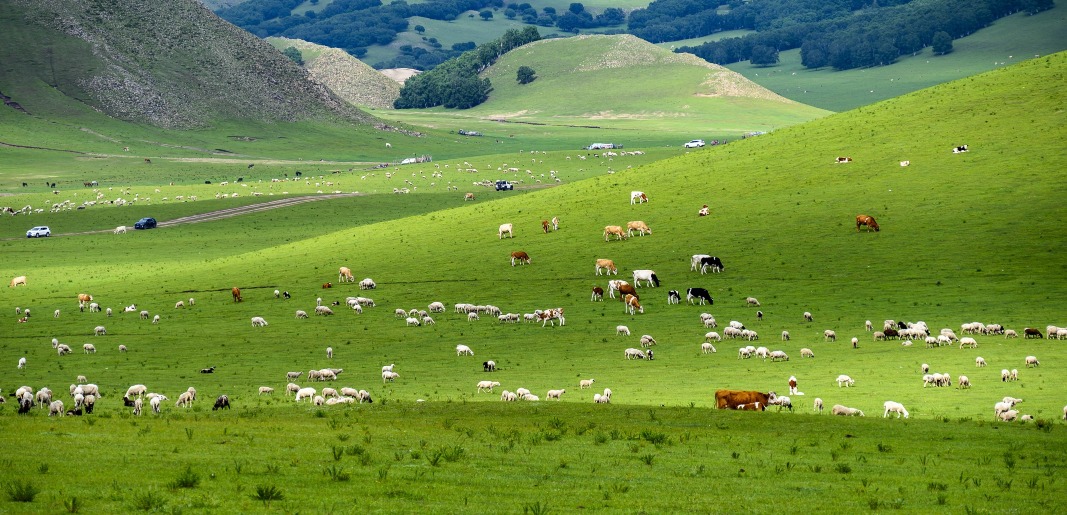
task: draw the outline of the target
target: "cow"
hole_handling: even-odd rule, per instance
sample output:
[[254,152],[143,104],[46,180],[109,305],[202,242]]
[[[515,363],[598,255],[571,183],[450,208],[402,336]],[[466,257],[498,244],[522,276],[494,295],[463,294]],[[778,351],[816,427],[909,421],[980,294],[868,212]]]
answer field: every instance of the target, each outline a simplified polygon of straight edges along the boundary
[[705,301],[709,304],[713,305],[713,299],[707,289],[703,288],[687,288],[687,304],[694,303],[696,300],[701,305],[705,304]]
[[605,241],[609,241],[609,236],[614,235],[617,237],[617,240],[624,240],[627,236],[621,226],[605,226],[604,231],[604,237]]
[[650,270],[634,270],[633,275],[635,285],[639,287],[641,281],[646,281],[650,287],[655,287],[659,286],[660,282],[654,271]]
[[9,287],[15,288],[19,285],[27,285],[27,276],[17,276],[12,279]]
[[648,197],[644,192],[638,191],[631,191],[631,205],[643,203],[648,201]]
[[719,409],[741,409],[740,406],[759,402],[759,410],[763,411],[770,400],[777,396],[772,392],[766,393],[755,391],[743,391],[720,389],[715,392],[716,406]]
[[644,221],[631,221],[627,223],[627,237],[632,236],[633,231],[637,231],[639,236],[643,236],[647,232],[650,236],[652,233],[652,231]]
[[322,284],[322,289],[327,289],[332,288],[332,284],[331,282],[327,282]]
[[511,263],[514,268],[517,260],[521,264],[530,264],[531,260],[529,256],[526,252],[522,251],[515,251],[511,253]]
[[620,300],[624,300],[625,295],[632,295],[636,297],[639,297],[634,286],[627,283],[622,283],[624,284],[619,284],[617,290],[620,296]]
[[680,304],[680,293],[676,290],[670,290],[668,293],[668,304]]
[[710,212],[709,206],[706,203],[698,212],[698,216],[708,216]]
[[837,157],[835,161],[835,163],[839,164],[846,163],[850,163],[853,161],[851,157]]
[[633,315],[637,312],[644,313],[643,308],[640,304],[637,296],[632,294],[628,294],[623,297],[623,301],[625,305],[625,310]]
[[464,201],[466,201],[471,200],[471,201],[475,200],[475,195],[471,192],[469,192],[464,195]]
[[604,290],[600,287],[594,286],[592,289],[591,301],[603,301]]
[[873,217],[868,215],[862,214],[856,215],[856,228],[858,233],[861,226],[866,226],[868,232],[872,229],[876,232],[880,232],[880,227]]
[[721,259],[716,256],[709,256],[707,257],[702,257],[699,262],[701,274],[705,274],[709,267],[713,273],[718,273],[726,270],[721,260]]
[[506,223],[500,225],[498,229],[498,239],[502,239],[503,234],[507,233],[509,236],[509,238],[513,238],[513,223]]
[[231,291],[234,303],[243,301],[243,299],[241,295],[241,291],[238,287],[234,286]]
[[955,154],[967,152],[969,151],[968,145],[964,144],[965,145],[954,147],[953,149],[953,153]]
[[339,268],[339,282],[355,282],[354,276],[351,270],[347,267],[343,266]]
[[596,275],[601,275],[601,270],[606,270],[605,275],[609,275],[613,273],[616,275],[618,274],[617,268],[613,261],[609,259],[596,259]]

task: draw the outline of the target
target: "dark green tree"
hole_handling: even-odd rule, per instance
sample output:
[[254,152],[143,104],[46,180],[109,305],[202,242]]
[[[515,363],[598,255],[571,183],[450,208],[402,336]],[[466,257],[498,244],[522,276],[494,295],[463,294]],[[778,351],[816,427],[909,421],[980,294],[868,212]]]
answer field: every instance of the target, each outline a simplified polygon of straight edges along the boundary
[[777,64],[779,61],[779,52],[775,49],[771,47],[763,45],[757,45],[752,48],[750,61],[752,65],[761,66],[771,66]]
[[417,33],[422,34],[426,31],[425,27],[421,25],[416,25],[415,24],[414,29]]
[[585,11],[584,4],[575,2],[576,3],[570,3],[569,8],[570,13],[579,14]]
[[520,66],[517,71],[517,82],[524,85],[534,81],[537,78],[535,70],[527,66]]
[[483,20],[488,21],[492,19],[493,17],[493,13],[491,10],[485,9],[487,10],[482,10],[479,14],[479,15]]
[[946,31],[940,31],[934,34],[932,42],[932,49],[935,54],[942,55],[952,52],[953,48],[952,42],[952,38]]
[[282,51],[283,54],[299,65],[303,65],[304,63],[301,52],[293,46],[289,46]]

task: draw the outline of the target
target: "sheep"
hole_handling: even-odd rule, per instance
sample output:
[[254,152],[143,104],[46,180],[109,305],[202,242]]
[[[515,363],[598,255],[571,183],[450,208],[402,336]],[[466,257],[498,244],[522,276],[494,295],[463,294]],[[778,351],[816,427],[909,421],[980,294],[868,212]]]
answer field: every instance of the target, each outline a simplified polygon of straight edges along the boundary
[[551,390],[547,391],[546,395],[546,399],[556,399],[557,401],[561,401],[561,396],[567,391],[564,389],[560,389],[558,390]]
[[333,357],[333,351],[332,347],[327,347],[326,350],[327,357],[328,359],[332,359]]
[[401,308],[397,308],[396,310],[395,308],[394,314],[396,318],[403,318],[407,317],[407,311]]
[[519,399],[523,398],[527,395],[531,393],[528,389],[519,387],[515,392]]
[[602,394],[602,396],[608,398],[610,401],[610,399],[612,395],[612,390],[609,388],[605,388]]
[[62,356],[66,354],[71,354],[72,352],[71,348],[65,344],[59,344],[56,349],[59,356]]
[[313,399],[317,392],[315,388],[308,387],[304,388],[300,388],[296,393],[295,400],[297,402],[302,402],[303,399]]
[[789,361],[788,355],[784,351],[778,350],[770,352],[769,357],[772,362],[777,361]]
[[630,331],[628,327],[624,325],[618,325],[616,328],[616,334],[619,335],[629,336],[631,335]]
[[701,349],[703,354],[715,353],[717,352],[716,348],[710,342],[705,342],[701,344]]
[[323,406],[325,403],[325,399],[322,395],[317,395],[313,397],[312,403],[316,406]]
[[985,367],[987,364],[983,357],[979,356],[975,358],[975,361],[976,367]]
[[180,394],[176,402],[176,407],[187,407],[191,405],[193,398],[193,394],[187,391]]
[[790,341],[790,335],[788,331],[782,331],[781,336],[781,340],[784,341]]
[[1019,421],[1022,422],[1031,421],[1035,420],[1033,416],[1028,414],[1024,414],[1019,417]]
[[94,329],[94,335],[97,336],[106,335],[106,328],[103,326],[96,326]]
[[339,397],[338,391],[333,388],[327,387],[322,389],[321,394],[324,397]]
[[185,307],[185,305],[184,301],[177,301],[174,307],[176,308],[174,309],[180,309]]
[[428,305],[429,312],[434,313],[442,313],[445,311],[445,307],[443,303],[439,302],[433,302]]
[[84,408],[86,414],[92,414],[95,407],[95,403],[97,398],[95,395],[90,394],[84,396],[83,403]]
[[849,387],[854,386],[855,382],[852,378],[847,375],[842,374],[838,376],[836,380],[839,388],[843,386]]
[[1001,421],[1008,422],[1016,420],[1019,414],[1018,410],[1008,410],[997,415]]
[[1028,356],[1025,358],[1025,362],[1026,368],[1036,367],[1040,365],[1039,361],[1038,360],[1035,356]]
[[139,397],[143,397],[147,391],[146,385],[141,384],[136,384],[129,387],[124,397],[128,398]]
[[[433,318],[429,316],[423,316],[421,321],[422,325],[436,325],[436,324]],[[503,316],[509,316],[507,315],[500,315]]]
[[152,408],[154,413],[158,414],[161,413],[161,404],[162,400],[166,400],[165,396],[159,395],[161,396],[152,397],[149,402],[149,403]]
[[501,400],[508,402],[516,401],[518,399],[518,395],[516,393],[504,390],[501,395]]
[[765,359],[769,357],[770,352],[768,348],[764,347],[760,347],[755,350],[754,355],[761,358],[761,359]]
[[306,311],[302,310],[296,310],[295,313],[295,318],[300,319],[304,319],[309,318],[309,317]]
[[520,398],[522,398],[522,400],[535,402],[540,400],[539,397],[533,394],[527,394]]
[[1011,329],[1008,329],[1004,331],[1005,339],[1010,338],[1017,338],[1018,336],[1017,332],[1016,331]]
[[486,391],[492,393],[494,387],[500,386],[500,383],[495,381],[481,381],[477,383],[477,391],[480,393]]
[[921,366],[922,373],[927,374],[925,373],[929,373],[930,367],[927,363],[923,363]]
[[640,343],[642,347],[647,347],[657,345],[657,343],[654,338],[650,335],[645,334],[640,339]]
[[329,316],[335,313],[327,306],[322,306],[320,305],[315,307],[315,314],[318,315]]
[[705,341],[709,342],[712,341],[720,341],[721,343],[722,337],[716,332],[712,331],[705,334]]
[[814,411],[818,413],[822,412],[824,408],[823,402],[821,398],[815,398],[814,401]]
[[865,417],[863,411],[853,408],[846,407],[842,405],[833,405],[831,412],[833,415],[844,416],[856,416]]
[[78,375],[76,379],[76,383],[82,384],[87,383],[87,379],[86,376],[82,375]]
[[1067,405],[1065,405],[1063,409],[1063,419],[1066,420],[1067,420]]
[[885,412],[884,410],[883,418],[888,417],[889,413],[896,413],[898,418],[909,418],[909,413],[901,403],[893,401],[885,401],[884,404]]
[[824,331],[824,340],[827,341],[836,342],[836,336],[837,338],[835,331],[828,329]]
[[274,388],[265,386],[261,386],[258,390],[259,395],[272,395],[274,391]]
[[[851,340],[851,343],[853,348],[857,348],[858,346],[859,341],[857,337],[853,337]],[[906,345],[910,345],[910,342],[906,344]]]
[[143,402],[141,398],[138,398],[133,401],[133,414],[138,416],[142,414],[141,413],[143,406]]
[[709,313],[702,313],[700,316],[701,323],[703,324],[705,328],[717,328],[717,323],[713,315]]
[[592,379],[586,379],[580,380],[579,385],[580,389],[582,389],[591,388],[595,380],[591,378]]
[[359,282],[359,289],[363,290],[376,289],[376,283],[370,278],[366,278]]
[[382,377],[383,383],[387,382],[391,382],[398,378],[399,374],[395,372],[387,371],[382,373]]
[[483,372],[495,372],[497,368],[495,361],[491,360],[486,360],[488,361],[483,362]]
[[302,375],[302,372],[298,371],[291,371],[286,373],[286,379],[290,381],[297,379]]
[[63,416],[65,412],[64,409],[64,403],[60,400],[55,400],[49,404],[49,416]]
[[125,353],[128,350],[126,346],[124,345],[119,345],[119,349],[118,347],[119,352]]
[[809,348],[803,348],[799,350],[802,357],[814,358],[814,356],[813,351]]
[[758,300],[754,297],[747,297],[745,300],[746,305],[749,306],[755,307],[759,307],[761,306]]
[[299,385],[290,382],[286,386],[286,393],[287,395],[291,393],[294,394],[298,393],[301,387]]
[[964,337],[960,339],[959,348],[962,349],[966,347],[973,348],[977,348],[978,344],[974,338],[970,337]]
[[22,369],[26,368],[27,361],[25,357],[21,357],[18,361],[18,364],[17,369]]
[[474,356],[472,349],[466,345],[460,344],[456,346],[456,352],[457,356],[467,355]]
[[480,320],[480,318],[477,312],[469,312],[467,315],[468,321],[471,322],[473,321]]
[[964,375],[960,375],[958,379],[958,388],[961,389],[970,388],[971,386],[968,376]]
[[624,356],[626,360],[637,359],[647,359],[647,355],[639,349],[633,348],[627,348],[624,352]]
[[873,325],[871,320],[866,320],[865,325],[865,330],[868,332],[872,332],[873,328]]
[[381,370],[383,372],[390,372],[394,371],[395,364],[390,364],[382,367]]
[[751,357],[752,351],[749,351],[747,347],[740,347],[738,353],[738,359],[747,359]]
[[95,353],[96,349],[94,345],[89,343],[87,343],[83,345],[83,352],[86,354]]
[[43,407],[49,405],[52,401],[52,394],[51,390],[46,387],[42,387],[34,396],[34,398],[37,403]]
[[768,405],[774,405],[778,406],[779,413],[783,407],[787,409],[792,412],[793,408],[790,397],[786,396],[774,396],[768,400]]

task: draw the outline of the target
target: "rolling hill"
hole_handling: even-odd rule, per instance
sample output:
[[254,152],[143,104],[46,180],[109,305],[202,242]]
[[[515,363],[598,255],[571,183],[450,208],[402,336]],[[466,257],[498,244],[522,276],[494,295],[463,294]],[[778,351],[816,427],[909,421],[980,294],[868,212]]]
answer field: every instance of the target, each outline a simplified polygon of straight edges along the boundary
[[302,55],[311,80],[324,85],[339,97],[354,105],[378,109],[392,109],[394,101],[399,94],[400,84],[342,50],[293,39],[272,37],[265,40],[280,51],[291,46],[297,48]]

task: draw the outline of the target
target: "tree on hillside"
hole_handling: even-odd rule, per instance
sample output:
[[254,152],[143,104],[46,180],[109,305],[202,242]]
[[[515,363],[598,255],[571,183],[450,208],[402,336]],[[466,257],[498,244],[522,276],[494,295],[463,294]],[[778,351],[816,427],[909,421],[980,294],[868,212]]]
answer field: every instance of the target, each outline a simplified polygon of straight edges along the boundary
[[426,30],[424,26],[420,25],[416,25],[415,24],[414,29],[418,34],[423,34]]
[[932,42],[932,49],[935,54],[942,55],[952,52],[953,49],[952,38],[946,31],[940,31],[934,34]]
[[779,52],[775,49],[771,47],[763,45],[757,45],[752,48],[750,61],[752,65],[761,66],[771,66],[777,64],[779,61]]
[[534,81],[537,78],[535,70],[527,66],[520,66],[517,71],[517,83],[524,85]]
[[576,3],[570,3],[568,11],[574,14],[579,14],[585,11],[584,4],[575,2]]
[[479,15],[483,20],[488,21],[492,19],[493,18],[493,14],[491,10],[486,9],[480,12]]
[[293,46],[289,46],[282,51],[283,54],[299,65],[303,65],[304,63],[301,52]]

